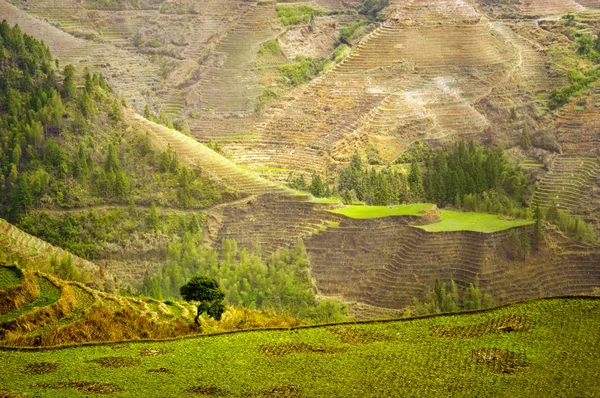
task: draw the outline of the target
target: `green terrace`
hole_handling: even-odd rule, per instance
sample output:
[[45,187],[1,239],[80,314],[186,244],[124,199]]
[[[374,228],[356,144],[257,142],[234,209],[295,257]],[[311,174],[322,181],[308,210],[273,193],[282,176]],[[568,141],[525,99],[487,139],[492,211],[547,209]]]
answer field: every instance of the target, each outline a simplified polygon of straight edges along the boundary
[[[533,224],[533,221],[527,220],[516,220],[504,219],[499,216],[494,214],[470,212],[462,212],[447,210],[440,210],[441,221],[434,223],[417,227],[429,232],[444,232],[467,231],[490,233],[497,232],[508,229]],[[330,210],[330,212],[343,215],[355,219],[370,219],[394,216],[422,216],[424,211],[432,209],[434,205],[430,204],[411,204],[407,205],[387,206],[347,206],[343,208],[334,210]]]

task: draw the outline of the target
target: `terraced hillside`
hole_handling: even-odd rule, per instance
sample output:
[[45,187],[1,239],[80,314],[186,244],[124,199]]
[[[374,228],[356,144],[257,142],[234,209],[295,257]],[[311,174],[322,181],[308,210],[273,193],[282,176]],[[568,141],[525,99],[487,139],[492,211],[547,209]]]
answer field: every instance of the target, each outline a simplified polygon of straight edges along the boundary
[[8,267],[0,264],[0,346],[52,346],[78,343],[116,341],[171,337],[236,329],[240,328],[239,317],[247,318],[246,327],[250,328],[262,325],[293,326],[299,323],[294,320],[266,312],[261,313],[229,308],[220,322],[202,319],[203,327],[199,329],[193,325],[197,307],[187,302],[167,302],[144,298],[124,297],[93,290],[80,283],[63,281],[51,276],[37,272],[22,271],[15,266]]
[[156,395],[168,397],[196,395],[243,397],[252,396],[369,397],[394,396],[441,396],[450,393],[456,397],[491,396],[536,396],[550,394],[563,396],[594,397],[600,393],[600,385],[596,376],[599,364],[597,355],[600,303],[598,299],[582,297],[532,301],[483,312],[378,323],[335,325],[305,329],[265,331],[162,342],[110,345],[46,351],[0,351],[4,371],[0,376],[4,394],[27,394],[41,396],[98,394],[103,393],[117,396]]
[[[557,232],[553,243],[528,255],[526,259],[515,255],[511,239],[512,230],[490,233],[483,233],[463,231],[451,232],[427,232],[409,225],[415,223],[415,218],[403,216],[378,219],[343,219],[336,228],[330,228],[312,236],[305,241],[311,262],[311,275],[320,294],[339,298],[359,308],[363,304],[381,308],[400,309],[411,305],[413,298],[423,298],[437,280],[455,280],[458,285],[465,287],[478,283],[484,292],[491,294],[495,304],[534,297],[567,294],[589,293],[600,284],[600,272],[598,268],[599,248],[574,242]],[[524,227],[523,232],[516,233],[530,233],[530,227]]]
[[538,205],[545,208],[554,203],[561,209],[573,214],[577,214],[590,215],[590,207],[593,189],[591,189],[596,183],[600,170],[600,162],[595,158],[561,156],[556,158],[549,171],[543,178],[533,197],[532,202],[534,206]]
[[[514,230],[517,235],[526,234],[531,240],[532,226],[526,226],[510,229],[511,225],[505,225],[492,232],[470,232],[468,226],[453,225],[446,228],[437,228],[437,224],[422,225],[428,222],[420,216],[396,216],[368,219],[354,219],[327,211],[340,205],[313,203],[302,197],[293,202],[286,196],[267,195],[209,211],[203,240],[206,245],[218,246],[223,239],[235,239],[240,248],[261,248],[262,252],[268,254],[280,247],[289,247],[299,238],[304,239],[311,266],[311,277],[320,296],[335,298],[348,304],[354,316],[371,318],[376,314],[388,313],[411,306],[414,298],[423,298],[437,280],[455,280],[462,288],[478,282],[483,291],[492,295],[495,304],[548,295],[589,293],[600,285],[600,270],[597,265],[600,252],[598,247],[571,240],[547,225],[549,238],[545,246],[531,252],[524,258],[517,253],[511,237]],[[440,230],[449,232],[428,232],[424,229]]]
[[24,32],[45,42],[50,48],[54,56],[58,58],[62,65],[72,64],[82,71],[84,67],[88,67],[94,72],[101,73],[107,77],[117,90],[120,95],[126,98],[132,104],[142,109],[146,95],[150,93],[160,80],[158,67],[142,57],[124,50],[105,44],[75,37],[42,20],[31,16],[3,0],[0,4],[0,15],[12,25],[17,23]]
[[270,194],[244,200],[234,204],[216,207],[207,212],[207,221],[203,236],[203,242],[208,245],[217,246],[225,239],[234,239],[241,248],[253,249],[260,248],[263,253],[268,254],[272,253],[278,249],[292,246],[299,239],[304,239],[334,225],[340,217],[326,210],[337,207],[339,203],[314,203],[309,195],[299,195],[295,196]]
[[265,111],[262,121],[249,130],[249,134],[223,141],[224,151],[240,164],[267,170],[274,169],[324,173],[335,161],[346,161],[357,148],[373,147],[380,162],[392,162],[415,140],[452,140],[459,136],[478,137],[493,131],[500,135],[507,134],[498,128],[498,122],[506,123],[512,106],[527,111],[535,99],[542,101],[562,81],[560,76],[550,76],[546,59],[540,52],[544,47],[530,39],[528,30],[538,29],[535,24],[527,25],[487,19],[474,5],[460,1],[442,2],[417,1],[413,2],[394,2],[388,10],[389,19],[360,42],[349,56],[333,70],[304,87],[299,88]]
[[143,130],[152,135],[155,142],[165,149],[170,148],[177,153],[182,160],[194,166],[198,166],[212,178],[229,188],[243,194],[261,194],[269,192],[291,192],[290,190],[271,182],[243,169],[226,158],[192,138],[174,130],[150,121],[134,113],[130,113],[130,117],[133,122],[142,126]]
[[70,258],[74,266],[87,275],[84,279],[95,280],[99,282],[111,280],[113,278],[108,274],[104,274],[96,264],[81,258],[25,232],[6,221],[0,218],[0,246],[4,254],[8,256],[14,253],[19,256],[26,257],[34,262],[47,262],[50,258],[54,257],[59,261],[65,258]]
[[[112,9],[69,0],[51,3],[45,0],[14,3],[35,18],[3,2],[3,12],[11,22],[20,22],[29,33],[43,35],[63,64],[70,62],[104,71],[111,83],[140,111],[144,102],[151,103],[153,111],[188,116],[192,134],[202,142],[210,139],[220,141],[226,154],[235,162],[272,179],[284,179],[290,171],[324,173],[340,161],[345,162],[356,148],[373,148],[380,163],[393,161],[415,140],[452,140],[457,136],[510,135],[510,108],[524,115],[543,111],[548,94],[565,79],[549,72],[546,54],[548,43],[538,39],[545,33],[537,24],[498,18],[487,1],[392,1],[385,13],[389,18],[354,47],[350,56],[326,75],[285,95],[262,113],[255,114],[254,109],[266,83],[257,81],[260,71],[254,61],[260,45],[286,31],[277,19],[275,2],[236,1],[226,2],[211,0],[185,12],[170,3],[153,2],[142,9]],[[515,6],[517,14],[534,16],[542,9],[546,15],[584,9],[582,5],[572,2],[529,1]],[[316,25],[337,24],[336,31],[352,21],[341,13],[322,17]],[[314,2],[315,6],[344,9],[361,2]],[[138,77],[141,69],[161,79],[153,81]],[[100,53],[116,55],[101,66]],[[304,32],[304,44],[317,39]],[[128,82],[134,69],[137,77]],[[74,35],[94,40],[75,39]]]
[[162,5],[156,2],[148,7],[138,9],[100,8],[92,2],[84,3],[73,0],[50,1],[46,0],[14,1],[25,13],[3,1],[0,9],[4,18],[11,23],[19,23],[25,32],[44,40],[64,65],[71,63],[82,69],[86,66],[94,71],[103,73],[114,88],[141,112],[147,102],[158,112],[162,110],[171,116],[179,116],[186,107],[186,95],[183,89],[194,83],[200,73],[201,59],[207,56],[207,50],[225,35],[228,29],[235,25],[237,17],[256,4],[242,1],[224,2],[216,0],[202,2],[202,7],[194,6],[188,10],[184,4]]
[[11,275],[18,276],[18,282],[10,286],[4,286],[0,292],[4,300],[3,310],[0,319],[0,340],[6,345],[48,346],[71,342],[80,342],[112,339],[105,333],[113,333],[116,338],[122,332],[120,338],[134,338],[136,332],[133,325],[129,333],[116,327],[111,331],[93,327],[93,316],[112,316],[116,313],[130,311],[129,317],[143,316],[142,320],[157,327],[162,322],[165,326],[171,321],[180,320],[193,320],[194,308],[188,306],[162,303],[155,301],[136,299],[129,299],[96,291],[76,282],[65,282],[41,273],[21,272],[18,268],[1,266],[0,271],[4,276]]

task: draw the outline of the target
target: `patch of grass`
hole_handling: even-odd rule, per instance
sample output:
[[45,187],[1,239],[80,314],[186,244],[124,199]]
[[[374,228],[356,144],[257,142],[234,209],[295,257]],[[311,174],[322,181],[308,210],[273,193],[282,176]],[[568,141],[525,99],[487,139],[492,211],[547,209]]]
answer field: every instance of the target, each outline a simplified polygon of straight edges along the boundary
[[267,41],[260,46],[258,53],[259,56],[264,56],[262,57],[281,55],[282,53],[280,45],[278,39],[274,39],[272,40]]
[[61,290],[44,277],[38,277],[37,279],[39,286],[40,293],[37,299],[30,303],[25,305],[10,313],[0,316],[0,322],[6,322],[17,318],[22,315],[35,309],[35,308],[48,306],[54,304],[61,297]]
[[493,214],[469,212],[462,212],[443,210],[441,212],[441,222],[431,224],[417,227],[429,232],[441,232],[468,231],[488,233],[496,232],[519,226],[530,225],[534,223],[533,221],[519,220],[508,220],[502,219],[497,215]]
[[210,385],[203,385],[188,389],[186,392],[194,394],[200,394],[206,396],[228,396],[229,392],[226,390]]
[[307,82],[313,79],[326,70],[331,64],[331,60],[323,60],[307,58],[298,56],[294,63],[277,67],[283,76],[286,84],[293,86],[296,86]]
[[337,47],[334,51],[331,59],[335,62],[338,63],[342,62],[351,52],[351,50],[349,46],[345,44],[341,44],[341,45]]
[[363,27],[368,23],[365,22],[354,22],[341,29],[340,34],[340,39],[339,37],[340,42],[350,45],[355,37],[356,39],[357,34],[361,29]]
[[307,21],[312,17],[320,16],[329,14],[330,12],[324,9],[320,9],[314,8],[310,6],[305,5],[297,6],[284,6],[282,5],[277,7],[277,11],[278,17],[281,23],[285,26],[291,26],[302,22]]
[[332,204],[341,203],[339,198],[314,198],[310,201],[313,203],[330,204]]
[[391,216],[404,216],[408,215],[413,216],[421,216],[421,211],[432,209],[433,204],[410,204],[408,205],[386,206],[348,206],[342,209],[330,210],[330,212],[347,216],[351,218],[360,219],[364,219],[379,218]]
[[[471,313],[380,323],[336,327],[366,332],[360,339],[369,340],[369,336],[390,336],[390,340],[365,344],[344,343],[329,327],[231,334],[166,342],[133,343],[119,351],[120,355],[135,357],[144,349],[168,349],[169,355],[142,358],[140,366],[115,369],[101,367],[89,360],[115,355],[110,345],[92,346],[44,351],[3,351],[0,384],[4,390],[31,396],[76,396],[95,385],[99,394],[102,386],[117,386],[124,393],[115,396],[188,396],[190,391],[199,387],[223,390],[236,397],[269,396],[348,397],[386,396],[401,397],[538,397],[542,396],[589,397],[600,396],[597,348],[600,344],[600,299],[571,298],[534,301],[512,305],[476,314]],[[524,317],[531,326],[523,332],[476,335],[455,339],[433,335],[431,330],[441,327],[462,327],[491,324],[495,320],[519,319]],[[18,377],[26,363],[47,362],[62,364],[57,372],[29,377]],[[263,346],[282,348],[287,353],[290,347],[295,353],[287,355],[267,355],[260,353]],[[316,347],[344,348],[328,354],[317,354],[311,350]],[[81,391],[49,391],[45,388],[76,388]],[[170,374],[156,369],[171,369]]]
[[6,266],[0,266],[0,290],[2,290],[18,285],[22,283],[23,277],[22,273],[17,267],[13,266],[12,267]]
[[115,385],[96,382],[79,382],[71,382],[63,383],[65,382],[51,383],[40,383],[35,386],[46,389],[65,389],[74,388],[85,394],[112,394],[117,393],[123,391],[121,388]]

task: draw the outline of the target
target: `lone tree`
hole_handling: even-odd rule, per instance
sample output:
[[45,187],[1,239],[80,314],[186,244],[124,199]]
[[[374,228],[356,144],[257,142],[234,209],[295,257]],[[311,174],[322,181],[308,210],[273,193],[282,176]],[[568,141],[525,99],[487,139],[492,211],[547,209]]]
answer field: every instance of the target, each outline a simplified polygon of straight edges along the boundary
[[224,302],[225,294],[221,289],[218,282],[215,278],[203,276],[194,276],[186,284],[180,288],[180,292],[185,301],[194,301],[199,302],[198,307],[198,312],[195,318],[195,323],[200,326],[199,319],[200,315],[205,312],[216,320],[220,320],[222,315],[225,311],[225,306]]

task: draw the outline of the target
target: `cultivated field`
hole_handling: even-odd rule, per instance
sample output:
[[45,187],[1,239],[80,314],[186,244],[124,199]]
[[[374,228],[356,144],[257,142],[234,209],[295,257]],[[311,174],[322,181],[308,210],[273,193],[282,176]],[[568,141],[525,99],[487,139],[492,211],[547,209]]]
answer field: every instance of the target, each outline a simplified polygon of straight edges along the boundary
[[126,343],[45,351],[0,351],[3,367],[0,382],[4,395],[23,393],[43,397],[76,397],[91,394],[106,394],[117,397],[141,396],[322,397],[443,396],[463,397],[487,396],[535,397],[539,396],[596,397],[600,392],[598,348],[600,344],[600,300],[589,298],[559,298],[516,304],[485,312],[378,323],[339,325],[302,329],[250,332],[166,342]]
[[295,319],[277,315],[268,311],[253,311],[229,307],[220,322],[202,318],[200,329],[193,324],[197,308],[189,302],[162,301],[145,298],[126,297],[94,290],[80,283],[62,280],[46,274],[22,270],[15,266],[0,265],[0,345],[16,347],[23,346],[38,347],[100,342],[164,338],[260,327],[284,327],[295,326],[301,323]]

